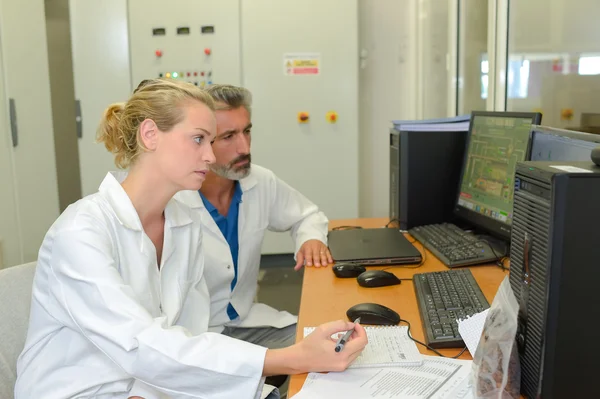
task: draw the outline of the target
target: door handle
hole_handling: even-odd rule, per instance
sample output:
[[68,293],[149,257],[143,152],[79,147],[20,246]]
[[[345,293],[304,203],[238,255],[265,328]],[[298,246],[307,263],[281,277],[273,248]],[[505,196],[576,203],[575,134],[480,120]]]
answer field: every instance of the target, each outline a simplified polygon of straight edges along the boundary
[[81,139],[83,135],[83,129],[82,122],[81,107],[80,100],[76,100],[75,102],[76,126],[77,136],[80,140]]
[[13,147],[17,147],[18,145],[18,128],[17,121],[16,106],[15,101],[13,98],[9,98],[9,115],[11,130],[11,135],[12,139]]

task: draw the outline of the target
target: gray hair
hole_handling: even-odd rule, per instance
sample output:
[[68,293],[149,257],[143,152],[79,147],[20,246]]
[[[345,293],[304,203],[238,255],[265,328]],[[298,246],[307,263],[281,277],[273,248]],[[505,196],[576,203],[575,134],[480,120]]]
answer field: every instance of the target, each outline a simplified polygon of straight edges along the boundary
[[236,109],[243,106],[251,115],[252,96],[251,92],[245,88],[224,84],[214,84],[209,86],[206,90],[213,99],[215,103],[215,110],[227,110]]

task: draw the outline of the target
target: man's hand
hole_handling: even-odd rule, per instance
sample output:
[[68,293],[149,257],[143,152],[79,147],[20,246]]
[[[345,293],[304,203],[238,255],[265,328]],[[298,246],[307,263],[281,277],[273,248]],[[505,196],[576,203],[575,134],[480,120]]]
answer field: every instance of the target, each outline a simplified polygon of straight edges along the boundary
[[333,263],[333,260],[327,246],[319,240],[313,239],[314,240],[309,240],[304,243],[299,250],[296,256],[297,262],[294,269],[297,271],[304,265],[309,266],[314,266],[318,267],[327,265]]

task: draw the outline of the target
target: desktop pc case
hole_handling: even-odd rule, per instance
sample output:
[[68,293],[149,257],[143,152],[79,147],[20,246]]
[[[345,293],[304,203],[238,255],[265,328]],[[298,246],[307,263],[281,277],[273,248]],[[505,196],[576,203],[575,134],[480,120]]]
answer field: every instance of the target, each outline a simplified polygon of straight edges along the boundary
[[399,221],[400,229],[405,230],[418,226],[447,222],[452,219],[455,205],[466,144],[467,131],[399,131],[391,128],[390,133],[390,220],[395,219]]
[[516,338],[520,356],[521,370],[521,392],[529,398],[573,398],[596,397],[599,390],[597,380],[600,375],[600,364],[595,348],[599,336],[597,324],[600,314],[598,295],[600,278],[600,246],[598,236],[600,217],[600,168],[590,162],[524,162],[518,164],[515,177],[514,215],[511,238],[510,282],[519,304],[518,329]]

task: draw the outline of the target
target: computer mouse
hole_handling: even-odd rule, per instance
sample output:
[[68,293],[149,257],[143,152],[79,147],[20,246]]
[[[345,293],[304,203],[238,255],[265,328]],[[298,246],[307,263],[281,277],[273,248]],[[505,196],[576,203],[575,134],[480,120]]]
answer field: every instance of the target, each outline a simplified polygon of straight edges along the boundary
[[363,273],[358,276],[357,280],[360,286],[372,288],[373,287],[380,287],[401,284],[401,280],[397,278],[394,274],[381,270],[371,270]]
[[398,313],[391,309],[385,306],[373,303],[362,303],[353,306],[346,311],[347,317],[352,321],[359,317],[361,318],[360,322],[361,324],[382,325],[397,325],[400,321],[400,317]]
[[348,263],[336,263],[332,268],[332,269],[337,278],[343,278],[358,277],[362,272],[363,274],[366,270],[365,266]]

